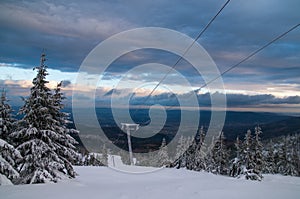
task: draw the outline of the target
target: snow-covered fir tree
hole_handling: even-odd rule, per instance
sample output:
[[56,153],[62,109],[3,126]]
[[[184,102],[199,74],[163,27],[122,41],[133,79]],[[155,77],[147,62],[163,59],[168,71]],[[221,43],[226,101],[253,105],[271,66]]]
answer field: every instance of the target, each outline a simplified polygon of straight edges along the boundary
[[[136,160],[136,164],[134,165],[141,166],[151,166],[155,167],[156,165],[155,156],[151,153],[136,153],[135,156]],[[130,162],[129,163],[130,165]]]
[[177,168],[179,168],[183,167],[184,164],[185,166],[185,157],[182,155],[185,153],[184,146],[186,141],[185,140],[183,136],[181,135],[178,140],[178,142],[176,148],[175,158],[174,167],[176,163],[177,164]]
[[262,133],[261,127],[257,126],[255,128],[255,138],[253,144],[255,145],[253,146],[254,150],[253,159],[255,164],[254,168],[254,172],[258,174],[261,178],[262,176],[262,171],[265,166],[265,161],[263,155],[263,145],[262,145],[260,136]]
[[203,126],[201,126],[195,137],[195,138],[190,140],[191,144],[190,145],[186,151],[186,168],[190,170],[201,170],[206,169],[206,147],[204,142],[205,136],[205,134]]
[[104,143],[101,151],[102,155],[101,157],[101,161],[103,164],[104,165],[108,165],[108,149],[107,149],[105,144]]
[[0,103],[0,138],[1,138],[6,141],[9,141],[9,135],[12,131],[14,126],[15,119],[13,119],[12,114],[12,109],[8,102],[8,99],[7,99],[5,90],[3,89],[1,94]]
[[61,97],[53,95],[47,85],[46,77],[48,74],[47,70],[45,54],[42,54],[41,59],[40,66],[34,68],[37,72],[37,76],[33,79],[29,97],[25,101],[25,103],[18,113],[24,115],[18,124],[18,128],[11,136],[17,144],[17,148],[23,157],[23,161],[20,167],[20,179],[18,183],[42,183],[51,181],[55,182],[59,179],[65,177],[75,177],[75,173],[69,160],[71,156],[76,155],[74,152],[75,147],[71,144],[75,143],[67,133],[64,121],[64,119],[60,113],[61,107],[60,101]]
[[15,147],[11,145],[4,140],[0,138],[0,185],[9,183],[13,182],[19,178],[19,173],[17,170],[17,166],[20,161],[21,163],[22,157],[19,151],[14,148]]
[[71,176],[75,176],[75,174],[71,164],[75,164],[79,161],[80,157],[74,145],[79,143],[70,135],[72,134],[76,134],[80,133],[76,130],[71,128],[68,128],[68,124],[70,124],[69,118],[69,114],[62,111],[64,107],[62,102],[65,98],[62,92],[61,91],[62,82],[61,82],[57,84],[57,85],[52,96],[52,106],[51,113],[53,120],[57,122],[57,123],[53,125],[54,130],[62,137],[56,141],[57,146],[56,147],[56,152],[64,162],[66,168],[68,168],[67,170],[69,175]]
[[207,147],[204,141],[205,139],[205,132],[203,126],[201,126],[199,133],[199,139],[198,143],[196,147],[195,154],[195,158],[193,168],[193,170],[199,171],[204,170],[206,170],[207,166],[206,163],[207,165],[206,153]]
[[278,148],[277,164],[278,172],[284,175],[288,175],[297,176],[299,175],[299,157],[294,147],[296,144],[294,141],[292,136],[286,136],[285,138],[284,136],[282,143],[280,144],[280,148]]
[[193,139],[191,137],[187,137],[182,135],[179,138],[178,143],[176,147],[175,161],[173,162],[171,166],[173,167],[180,168],[186,167],[187,163],[187,158],[188,152],[187,152],[192,143]]
[[253,141],[251,131],[252,130],[248,130],[245,136],[245,139],[242,146],[242,153],[241,155],[242,163],[246,170],[247,169],[254,168],[254,164],[253,155],[253,150],[252,145],[253,147]]
[[214,168],[213,155],[213,149],[215,141],[215,137],[213,136],[211,140],[211,144],[208,147],[206,155],[206,171],[209,172],[213,172]]
[[277,150],[275,158],[276,165],[278,173],[284,174],[285,173],[286,161],[287,148],[286,137],[283,137],[282,141],[278,144]]
[[[130,165],[130,161],[129,152],[125,150],[122,150],[122,148],[119,152],[119,154],[121,158],[121,160],[124,164],[129,165]],[[146,164],[150,165],[150,163],[148,162],[144,165],[148,165]]]
[[277,173],[284,175],[300,176],[300,150],[299,146],[300,140],[299,141],[300,135],[298,134],[294,134],[296,135],[292,135],[282,136],[270,141],[265,141],[265,145],[264,149],[265,151],[264,156],[265,162],[264,173],[276,174]]
[[225,138],[223,132],[221,132],[217,138],[215,140],[211,149],[211,154],[210,171],[217,174],[226,175],[228,174],[228,160],[229,156],[228,151],[226,147],[224,142]]
[[104,166],[103,162],[102,161],[102,156],[100,154],[94,153],[89,153],[85,155],[83,159],[83,165],[88,166]]
[[[213,136],[212,143],[208,148],[207,153],[201,150],[205,134],[201,127],[198,140],[198,142],[194,142],[193,139],[188,139],[181,137],[178,142],[178,146],[176,150],[178,154],[175,161],[171,165],[171,167],[181,168],[182,167],[198,171],[203,170],[218,174],[228,175],[232,177],[244,177],[245,179],[258,180],[262,180],[263,176],[262,173],[269,173],[274,174],[279,173],[285,175],[300,176],[300,135],[298,134],[290,136],[286,136],[275,138],[275,142],[266,140],[263,145],[260,137],[262,133],[261,127],[255,126],[254,136],[249,129],[246,134],[243,142],[237,137],[235,144],[235,155],[233,152],[231,161],[228,161],[229,154],[225,145],[223,133],[221,133],[216,139]],[[187,148],[187,150],[183,152],[182,148]],[[185,146],[189,143],[188,148]],[[191,168],[187,167],[188,164]]]
[[297,151],[292,148],[288,151],[288,152],[286,156],[286,161],[287,161],[285,170],[284,171],[284,175],[299,176],[299,158],[296,152]]
[[17,171],[17,167],[18,163],[22,160],[22,156],[21,156],[19,151],[15,149],[15,147],[14,146],[10,144],[11,140],[9,136],[13,129],[15,120],[12,117],[12,111],[11,107],[8,102],[8,100],[6,97],[6,93],[3,89],[2,91],[0,101],[0,176],[0,185],[6,183],[11,183],[11,181],[15,181],[19,176],[19,172]]
[[277,171],[275,160],[275,145],[272,140],[270,140],[269,145],[265,147],[265,164],[263,170],[264,173],[274,174],[278,172]]
[[296,147],[299,145],[299,140],[297,139],[297,135],[293,135],[295,136],[287,136],[290,138],[287,142],[288,146],[288,149],[286,157],[287,163],[286,171],[285,175],[299,176],[300,174],[300,151],[296,151],[300,149]]
[[242,166],[242,174],[246,179],[255,180],[262,180],[262,176],[260,168],[260,164],[257,164],[258,161],[255,159],[256,153],[261,153],[257,151],[260,150],[260,146],[257,146],[259,140],[260,139],[255,137],[259,137],[260,133],[259,134],[260,129],[257,129],[257,132],[254,139],[250,130],[247,131],[244,142],[242,146],[241,162]]
[[193,170],[195,168],[196,162],[195,164],[196,157],[196,153],[198,146],[198,145],[195,139],[192,142],[192,143],[188,149],[186,150],[185,154],[186,158],[186,162],[185,167],[189,170]]
[[240,175],[242,170],[241,159],[242,148],[241,147],[242,143],[239,138],[238,136],[236,139],[235,145],[234,143],[236,154],[236,155],[231,161],[230,169],[229,174],[229,176],[234,177],[236,177]]
[[163,138],[162,141],[162,143],[157,154],[155,162],[156,162],[156,166],[160,167],[165,166],[170,163],[169,159],[168,150],[165,138]]

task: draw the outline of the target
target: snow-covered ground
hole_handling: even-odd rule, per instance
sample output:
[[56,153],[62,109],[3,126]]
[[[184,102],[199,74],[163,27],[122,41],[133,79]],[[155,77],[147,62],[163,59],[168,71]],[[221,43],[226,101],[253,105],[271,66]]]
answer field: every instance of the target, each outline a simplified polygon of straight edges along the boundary
[[[123,164],[123,163],[120,156],[116,155],[108,155],[108,166],[113,169],[117,171],[119,171],[127,173],[138,174],[142,174],[156,171],[161,169],[163,168],[151,167],[131,166]],[[133,162],[136,163],[136,159],[134,157]]]
[[133,174],[121,172],[115,170],[107,167],[74,167],[79,175],[77,178],[63,181],[55,184],[42,184],[30,185],[8,186],[0,186],[0,199],[41,199],[54,199],[67,198],[78,199],[91,198],[132,199],[140,198],[144,199],[165,198],[193,199],[191,198],[218,199],[223,198],[236,199],[251,199],[268,198],[277,199],[286,199],[299,198],[300,194],[300,178],[275,175],[266,175],[262,182],[245,180],[213,175],[205,172],[195,172],[182,169],[162,169],[155,172],[143,174]]

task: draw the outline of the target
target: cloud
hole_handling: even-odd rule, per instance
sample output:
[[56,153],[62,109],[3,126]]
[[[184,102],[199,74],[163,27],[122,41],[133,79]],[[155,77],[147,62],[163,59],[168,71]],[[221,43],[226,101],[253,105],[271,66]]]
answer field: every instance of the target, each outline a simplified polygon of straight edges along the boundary
[[[86,56],[97,44],[113,34],[136,27],[154,26],[174,29],[195,38],[221,6],[223,2],[217,1],[203,1],[193,0],[185,3],[180,0],[162,0],[144,1],[134,0],[124,3],[117,1],[72,1],[68,0],[40,1],[26,1],[0,1],[0,8],[0,67],[21,68],[29,69],[39,64],[39,57],[42,49],[46,48],[48,66],[61,72],[54,81],[66,80],[65,90],[71,92],[75,78],[75,73]],[[299,23],[300,16],[299,12],[300,2],[296,0],[267,0],[263,1],[255,0],[245,2],[231,1],[214,22],[198,41],[205,48],[215,61],[221,72],[227,69],[264,44],[294,25]],[[290,96],[300,95],[300,64],[300,27],[264,50],[223,77],[226,89],[231,93],[241,93],[245,95],[254,95],[267,94],[256,98],[250,98],[258,103],[263,103],[263,100],[269,100],[276,103],[268,94],[282,98]],[[124,73],[137,65],[155,62],[171,66],[175,63],[178,57],[170,53],[157,50],[146,49],[124,55],[115,61],[103,77],[105,90],[111,90]],[[189,64],[183,61],[176,68],[181,74],[185,75],[195,88],[203,85],[203,80]],[[163,74],[154,66],[150,73],[136,74],[131,76],[128,80],[146,83],[157,81]],[[18,74],[27,75],[26,81],[32,78],[32,71],[25,74],[10,70],[1,70],[1,80],[14,80]],[[249,104],[248,97],[242,96],[232,96],[232,102],[243,105],[240,100],[244,100]],[[82,87],[78,84],[77,89],[88,93],[93,87]],[[174,77],[167,83],[174,85],[180,85],[178,78]],[[10,84],[18,92],[16,87],[23,88],[19,82]],[[203,95],[205,103],[209,102]],[[65,74],[69,72],[68,76],[61,77]],[[24,80],[21,76],[18,80]]]
[[[51,58],[50,61],[53,67],[58,67],[73,71],[77,69],[84,58],[93,47],[102,40],[111,35],[134,26],[123,18],[116,16],[108,16],[104,13],[100,11],[93,15],[89,14],[93,7],[82,9],[82,5],[74,4],[67,2],[58,3],[43,1],[25,1],[20,3],[6,2],[0,3],[0,17],[1,37],[3,38],[2,47],[0,50],[2,55],[5,59],[12,58],[14,62],[26,63],[29,66],[33,64],[34,57],[38,57],[44,47]],[[18,56],[13,55],[18,53]]]
[[[109,36],[124,30],[137,27],[152,26],[166,27],[180,31],[192,37],[196,36],[220,7],[222,3],[218,1],[191,1],[184,3],[179,0],[170,1],[166,0],[145,1],[131,0],[129,4],[112,1],[88,1],[84,2],[64,1],[30,1],[16,2],[2,1],[0,8],[1,35],[4,41],[3,46],[4,59],[12,58],[15,51],[20,53],[18,61],[29,63],[27,54],[33,59],[33,53],[39,54],[42,48],[46,48],[54,61],[54,67],[62,67],[69,70],[77,69],[83,59],[95,45]],[[267,0],[262,3],[257,0],[242,4],[237,1],[232,1],[204,34],[199,41],[210,53],[216,61],[221,69],[237,61],[291,26],[299,23],[299,13],[297,9],[300,5],[299,1],[295,0],[280,1],[276,0]],[[265,51],[265,56],[270,56],[267,62],[276,63],[278,60],[296,58],[292,63],[299,63],[299,35],[296,30],[275,44],[276,48]]]
[[271,103],[276,104],[300,104],[300,96],[288,96],[290,97],[280,98],[274,98],[273,102]]
[[115,89],[112,89],[110,90],[103,95],[103,97],[111,96],[114,92],[115,95],[119,95],[120,93],[121,92]]
[[62,87],[64,88],[69,86],[70,84],[71,86],[71,81],[69,80],[63,80],[62,83]]
[[38,2],[31,2],[25,1],[19,4],[3,3],[1,7],[1,15],[2,19],[6,19],[6,26],[14,26],[18,25],[19,27],[52,35],[56,35],[66,37],[84,38],[93,37],[100,38],[106,37],[110,34],[118,32],[123,27],[130,27],[129,23],[124,19],[116,17],[101,16],[101,12],[96,15],[88,15],[87,10],[78,9],[78,5],[74,4],[62,3],[58,4],[46,1]]
[[[300,104],[300,96],[292,96],[281,98],[276,97],[273,95],[268,94],[260,95],[255,95],[233,94],[226,94],[227,102],[227,106],[231,108],[232,107],[252,107],[260,105],[283,104]],[[170,93],[162,93],[162,94],[151,96],[145,103],[145,97],[137,97],[132,99],[132,103],[138,105],[148,105],[159,104],[169,106],[175,106],[180,105],[176,101],[177,95]],[[211,95],[215,95],[216,97],[219,95],[225,95],[221,93],[216,92],[211,94],[207,93],[201,94],[197,96],[198,98],[199,105],[204,107],[211,106]],[[187,99],[188,94],[183,94]]]

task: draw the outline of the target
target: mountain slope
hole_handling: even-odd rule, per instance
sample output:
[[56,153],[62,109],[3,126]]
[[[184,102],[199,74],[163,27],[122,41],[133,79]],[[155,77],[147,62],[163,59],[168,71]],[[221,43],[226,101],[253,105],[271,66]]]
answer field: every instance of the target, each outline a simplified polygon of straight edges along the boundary
[[261,126],[264,131],[262,135],[262,138],[265,139],[291,134],[300,133],[300,117],[292,117],[287,119],[279,121],[266,124],[265,124]]

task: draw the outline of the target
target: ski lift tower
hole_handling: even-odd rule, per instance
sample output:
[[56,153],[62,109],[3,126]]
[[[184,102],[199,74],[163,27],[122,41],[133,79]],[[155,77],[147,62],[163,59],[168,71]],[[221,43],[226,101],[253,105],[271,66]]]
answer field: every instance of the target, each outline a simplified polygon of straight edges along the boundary
[[130,164],[133,165],[134,165],[133,158],[132,148],[131,141],[131,136],[130,132],[133,131],[137,131],[139,128],[139,124],[122,123],[121,123],[122,127],[121,126],[122,130],[126,130],[128,143],[129,154],[130,160]]

